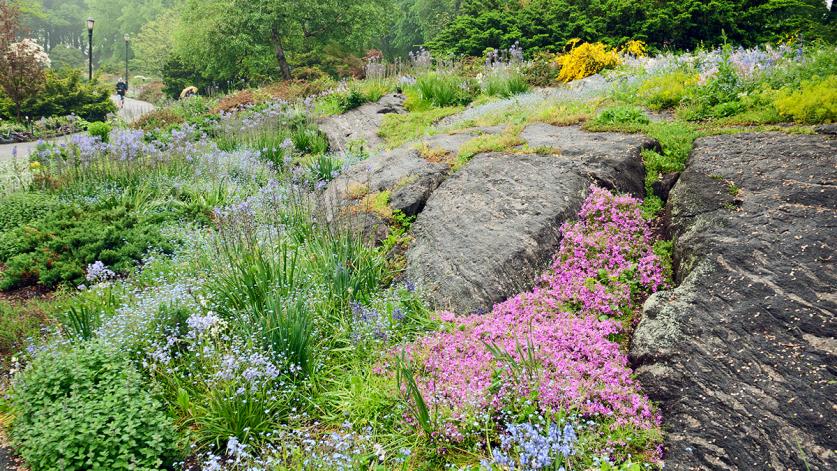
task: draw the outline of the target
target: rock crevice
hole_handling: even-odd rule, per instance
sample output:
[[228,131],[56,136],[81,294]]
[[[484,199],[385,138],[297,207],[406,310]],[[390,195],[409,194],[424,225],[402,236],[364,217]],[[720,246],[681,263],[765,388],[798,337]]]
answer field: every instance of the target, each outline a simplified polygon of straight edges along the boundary
[[779,133],[755,133],[709,137],[697,140],[687,167],[670,193],[668,203],[678,288],[653,295],[646,303],[642,320],[635,331],[631,352],[639,380],[652,398],[661,402],[666,431],[667,469],[837,469],[837,358],[834,345],[837,334],[834,259],[837,229],[837,139],[823,135],[790,135]]

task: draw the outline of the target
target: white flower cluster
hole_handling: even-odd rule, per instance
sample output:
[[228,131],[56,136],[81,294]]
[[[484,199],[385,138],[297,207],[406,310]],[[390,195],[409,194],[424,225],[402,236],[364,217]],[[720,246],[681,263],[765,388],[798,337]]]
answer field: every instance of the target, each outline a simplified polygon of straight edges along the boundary
[[44,68],[49,68],[51,65],[51,61],[48,55],[38,43],[31,39],[26,38],[19,42],[11,44],[7,52],[7,56],[11,56],[24,57],[29,56],[34,57],[35,61]]

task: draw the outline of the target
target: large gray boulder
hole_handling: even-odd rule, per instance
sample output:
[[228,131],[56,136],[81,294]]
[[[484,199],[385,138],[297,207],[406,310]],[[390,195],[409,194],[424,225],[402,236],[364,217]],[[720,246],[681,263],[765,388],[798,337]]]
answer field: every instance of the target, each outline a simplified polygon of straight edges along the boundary
[[351,206],[367,195],[387,191],[390,195],[390,208],[402,211],[408,215],[414,215],[421,211],[430,195],[446,177],[450,167],[446,164],[430,162],[423,158],[416,149],[404,147],[380,153],[353,166],[329,184],[323,198],[332,214],[347,206]]
[[318,125],[328,138],[332,150],[345,150],[354,142],[363,142],[365,147],[369,149],[376,149],[382,147],[383,142],[378,135],[378,131],[386,114],[396,113],[400,114],[406,112],[403,106],[404,96],[400,94],[388,94],[375,103],[368,103],[340,115],[326,117],[319,120]]
[[656,142],[644,136],[612,133],[587,133],[576,127],[558,127],[538,124],[527,127],[520,136],[532,147],[549,147],[551,152],[542,154],[494,153],[477,155],[463,168],[444,181],[432,194],[413,227],[415,241],[407,252],[407,277],[421,286],[435,307],[450,309],[460,314],[489,310],[493,304],[529,287],[557,249],[560,238],[559,229],[563,222],[576,216],[592,182],[625,192],[642,194],[644,173],[640,153],[642,149],[658,146]]
[[654,400],[660,401],[666,429],[666,469],[816,470],[837,469],[837,302],[834,263],[837,229],[837,144],[836,136],[760,133],[708,137],[697,141],[686,169],[671,192],[668,204],[674,241],[674,259],[679,287],[650,297],[633,339],[631,353],[640,383]]
[[611,132],[588,132],[576,126],[557,126],[541,123],[528,125],[519,136],[532,149],[542,148],[555,150],[564,158],[583,162],[583,167],[589,177],[596,180],[601,186],[612,188],[623,188],[636,194],[642,194],[644,187],[644,172],[636,172],[637,159],[642,149],[659,150],[659,143],[643,135]]
[[[423,210],[426,202],[432,193],[450,173],[450,164],[462,146],[477,136],[500,133],[504,130],[506,126],[497,126],[468,129],[452,133],[433,135],[397,148],[381,152],[353,166],[336,179],[330,183],[324,195],[330,213],[345,207],[355,205],[364,195],[386,191],[390,194],[389,207],[394,210],[398,210],[409,216],[414,216]],[[429,159],[422,155],[421,149],[425,149],[437,158]]]

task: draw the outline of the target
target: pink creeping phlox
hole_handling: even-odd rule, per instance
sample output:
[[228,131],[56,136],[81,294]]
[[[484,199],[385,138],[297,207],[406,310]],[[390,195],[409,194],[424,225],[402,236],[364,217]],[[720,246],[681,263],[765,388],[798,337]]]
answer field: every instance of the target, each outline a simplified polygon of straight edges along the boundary
[[[603,188],[591,187],[591,191],[582,208],[577,222],[564,224],[561,230],[564,238],[550,268],[533,291],[520,294],[495,306],[490,314],[456,317],[450,312],[439,313],[439,319],[453,325],[448,331],[427,336],[408,346],[406,350],[417,370],[416,382],[427,404],[448,412],[452,422],[462,421],[470,414],[487,413],[494,418],[511,403],[534,396],[541,413],[548,414],[561,410],[571,411],[593,420],[604,418],[615,427],[625,425],[647,430],[659,426],[660,418],[633,379],[626,356],[609,336],[621,333],[631,311],[639,306],[646,296],[663,285],[663,270],[651,247],[652,240],[648,225],[642,217],[637,199],[629,196],[615,196]],[[530,347],[537,364],[530,375],[522,375],[509,365],[496,359],[485,344],[497,346],[512,356],[517,363],[526,365]]]

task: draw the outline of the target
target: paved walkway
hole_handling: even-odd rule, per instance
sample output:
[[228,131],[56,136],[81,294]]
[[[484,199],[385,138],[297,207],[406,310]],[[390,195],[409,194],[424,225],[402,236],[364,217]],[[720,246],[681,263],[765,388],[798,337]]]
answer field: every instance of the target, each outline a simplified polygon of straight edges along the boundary
[[[0,165],[6,164],[12,160],[14,149],[17,148],[17,153],[18,161],[24,161],[29,154],[36,148],[37,141],[30,142],[0,145]],[[153,110],[154,106],[150,103],[134,99],[126,98],[124,108],[118,111],[118,115],[122,118],[129,122],[134,121],[143,115]],[[73,135],[66,135],[46,140],[50,142],[68,142]],[[115,95],[111,97],[115,102],[117,100]]]

